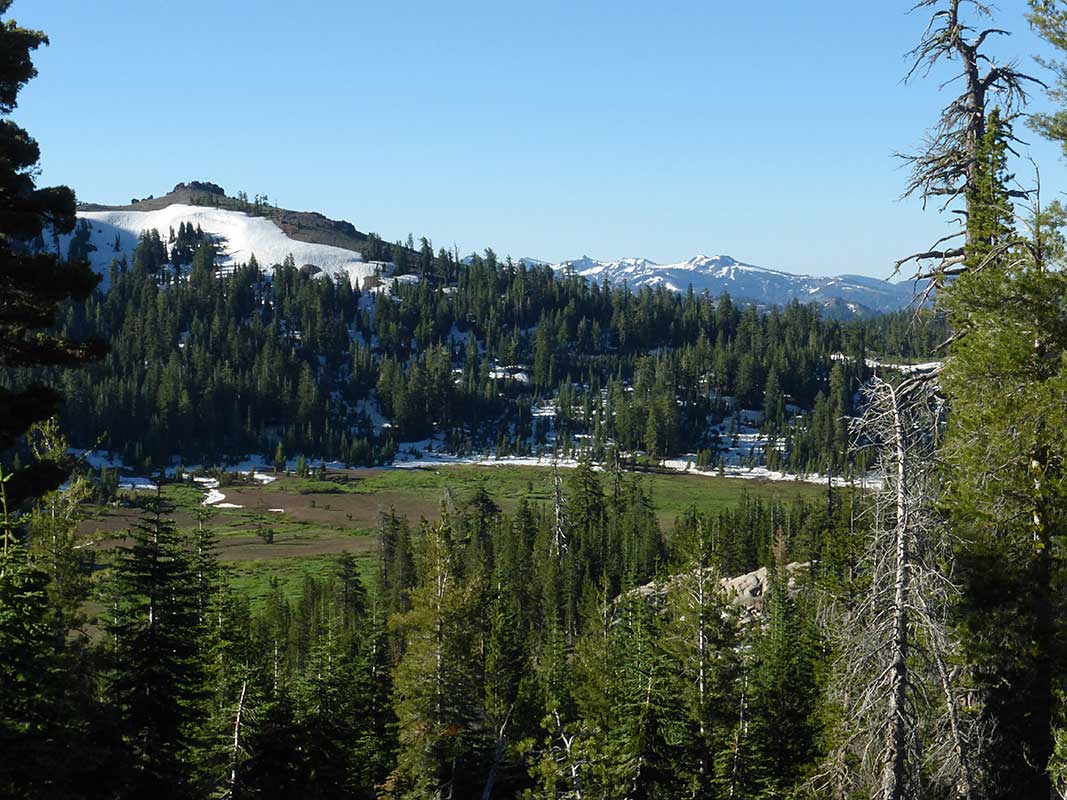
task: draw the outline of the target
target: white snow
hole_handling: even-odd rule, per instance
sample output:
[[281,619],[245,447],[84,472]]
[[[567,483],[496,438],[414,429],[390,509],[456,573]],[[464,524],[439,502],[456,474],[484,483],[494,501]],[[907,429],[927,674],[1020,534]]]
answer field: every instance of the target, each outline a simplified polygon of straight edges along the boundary
[[519,466],[558,466],[562,468],[572,468],[578,466],[578,460],[571,458],[555,458],[550,455],[539,457],[506,456],[498,458],[484,455],[460,456],[445,454],[428,454],[420,459],[408,461],[398,461],[393,464],[393,468],[400,469],[415,469],[432,468],[444,466],[492,466],[496,465]]
[[942,362],[935,361],[913,364],[886,362],[882,362],[872,358],[866,358],[866,365],[873,369],[881,368],[894,370],[906,374],[929,372],[941,367]]
[[154,491],[158,489],[157,485],[146,478],[133,476],[135,477],[120,477],[119,482],[119,488],[124,489],[138,491]]
[[211,488],[203,502],[204,505],[217,505],[225,500],[226,495],[216,488]]
[[86,450],[74,448],[68,448],[67,453],[77,458],[82,460],[94,469],[99,470],[104,467],[111,469],[125,466],[124,462],[120,455],[108,451],[90,450]]
[[[96,249],[89,257],[94,270],[106,276],[112,260],[125,254],[128,263],[132,265],[133,254],[141,231],[157,229],[165,242],[172,227],[176,232],[182,222],[190,224],[215,237],[220,247],[219,266],[232,266],[248,261],[253,254],[264,269],[280,264],[291,254],[297,267],[312,263],[331,276],[347,274],[356,288],[361,288],[364,278],[372,276],[385,265],[364,261],[360,253],[339,247],[297,241],[289,237],[271,220],[237,211],[181,204],[174,204],[155,211],[140,211],[132,210],[79,212],[79,218],[87,220],[91,227],[91,240]],[[60,249],[64,254],[69,246],[71,235],[60,236]],[[119,251],[114,248],[116,235],[119,241]]]
[[840,276],[831,278],[797,274],[745,264],[727,255],[698,255],[684,262],[661,264],[642,258],[629,258],[607,261],[584,257],[551,265],[557,271],[576,274],[598,283],[606,279],[613,284],[626,283],[632,288],[661,286],[674,292],[685,292],[691,285],[696,293],[708,292],[715,296],[726,290],[733,298],[771,304],[782,305],[797,297],[803,302],[827,303],[832,300],[843,300],[851,312],[858,314],[865,308],[876,311],[891,311],[909,305],[914,297],[913,285],[907,282],[892,283],[862,276]]
[[[725,466],[721,476],[717,468],[706,471],[696,469],[693,465],[696,461],[696,454],[692,453],[685,458],[667,459],[662,462],[662,467],[688,474],[710,477],[721,477],[747,479],[758,479],[782,482],[802,482],[826,485],[828,481],[828,476],[817,473],[803,475],[770,470],[763,466],[747,467],[734,464]],[[873,477],[861,478],[855,481],[835,476],[832,480],[833,485],[839,487],[849,486],[854,484],[865,488],[873,488],[879,484],[878,479]]]
[[530,377],[528,373],[520,369],[509,367],[499,367],[489,370],[489,377],[493,379],[504,380],[511,380],[519,383],[530,384]]
[[[866,366],[872,369],[884,369],[893,370],[905,374],[911,374],[928,372],[938,369],[943,365],[943,361],[932,361],[913,364],[894,361],[885,361],[869,357],[865,361]],[[843,353],[834,353],[830,355],[832,361],[848,361],[850,357]]]

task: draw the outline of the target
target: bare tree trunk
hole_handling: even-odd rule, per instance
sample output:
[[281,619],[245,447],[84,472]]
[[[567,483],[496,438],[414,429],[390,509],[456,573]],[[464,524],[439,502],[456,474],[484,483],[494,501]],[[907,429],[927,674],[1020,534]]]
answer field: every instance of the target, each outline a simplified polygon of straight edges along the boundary
[[735,737],[735,744],[731,772],[731,779],[728,796],[732,800],[737,796],[737,790],[738,776],[741,759],[742,742],[745,740],[747,721],[745,716],[747,699],[747,670],[744,675],[742,691],[740,701],[740,707],[737,733]]
[[[633,779],[631,783],[631,796],[637,796],[640,788],[641,775],[644,764],[644,753],[639,753],[635,766],[635,770]],[[646,690],[646,696],[643,713],[647,714],[651,701],[651,693],[653,685],[653,676],[649,673]]]
[[969,754],[965,745],[960,722],[958,697],[940,647],[934,647],[934,655],[942,690],[945,697],[946,706],[953,751],[959,763],[959,773],[956,786],[956,795],[959,800],[972,800],[974,793],[974,779],[969,761]]
[[886,745],[886,760],[882,791],[885,800],[903,800],[906,762],[908,756],[906,742],[908,721],[906,711],[908,684],[908,624],[910,536],[906,490],[907,460],[898,394],[891,386],[889,392],[891,407],[893,439],[897,472],[896,487],[895,554],[892,661],[889,677],[890,687],[889,726]]
[[[1042,695],[1044,701],[1035,703],[1037,713],[1030,723],[1045,733],[1041,749],[1028,754],[1033,763],[1044,769],[1053,755],[1053,710],[1056,700],[1052,677],[1052,656],[1055,645],[1055,624],[1052,591],[1052,563],[1053,553],[1052,518],[1046,492],[1045,481],[1048,468],[1048,455],[1042,447],[1031,454],[1029,469],[1033,483],[1033,500],[1032,523],[1034,545],[1037,550],[1036,571],[1034,582],[1035,608],[1035,677],[1036,691]],[[1048,796],[1054,796],[1050,782]]]
[[569,765],[569,771],[575,799],[578,800],[583,800],[583,792],[579,764],[574,756],[573,749],[574,735],[568,737],[564,731],[558,711],[554,711],[553,714],[556,722],[558,734],[563,745],[565,755]]
[[554,555],[558,560],[567,548],[567,544],[563,506],[563,500],[562,483],[557,468],[553,464],[554,494],[554,510],[555,516],[553,545]]
[[703,554],[702,545],[700,572],[697,581],[697,604],[698,610],[697,642],[698,664],[697,669],[698,697],[700,713],[699,728],[701,740],[698,771],[702,780],[707,771],[707,759],[703,744],[706,732],[705,725],[705,705],[707,657],[708,646],[706,609],[708,601],[706,587],[707,580],[704,572],[707,568]]
[[506,738],[506,731],[510,721],[510,717],[513,709],[509,709],[508,713],[498,731],[493,761],[489,771],[482,795],[482,800],[490,800],[494,786],[496,774],[502,759]]
[[866,388],[866,411],[852,426],[857,442],[875,449],[882,483],[870,496],[874,513],[867,550],[858,568],[871,584],[864,592],[845,591],[823,617],[828,637],[836,640],[839,653],[829,691],[844,712],[841,743],[835,747],[818,782],[836,797],[866,796],[895,800],[954,794],[962,800],[973,800],[976,790],[970,763],[979,736],[974,716],[962,717],[955,684],[960,673],[950,673],[946,665],[959,646],[946,622],[947,611],[959,591],[951,579],[952,547],[934,507],[937,491],[934,456],[944,408],[932,383],[918,380],[896,386],[876,378]]
[[230,796],[231,800],[236,800],[239,796],[240,790],[238,774],[239,760],[241,727],[247,686],[247,680],[242,683],[242,687],[239,700],[235,720],[233,742],[232,763],[230,785]]
[[[912,65],[905,79],[926,75],[941,62],[950,62],[957,75],[950,83],[962,81],[959,94],[944,107],[936,124],[928,134],[924,151],[917,154],[901,156],[913,167],[905,195],[920,195],[924,203],[931,199],[937,200],[943,212],[960,198],[965,201],[976,176],[978,147],[986,128],[987,109],[992,105],[1000,106],[1007,121],[1014,119],[1026,102],[1028,85],[1043,85],[1040,81],[1020,71],[1011,63],[998,63],[985,45],[990,37],[1008,35],[1008,31],[993,27],[982,27],[979,22],[992,16],[993,9],[982,0],[918,0],[912,10],[932,9],[929,22],[918,44],[910,53]],[[964,229],[941,238],[928,250],[910,255],[896,262],[897,269],[910,262],[933,262],[933,267],[917,267],[915,278],[930,281],[929,286],[922,294],[924,300],[948,277],[967,270],[965,263],[972,236],[966,227],[966,213],[953,211],[959,215]]]

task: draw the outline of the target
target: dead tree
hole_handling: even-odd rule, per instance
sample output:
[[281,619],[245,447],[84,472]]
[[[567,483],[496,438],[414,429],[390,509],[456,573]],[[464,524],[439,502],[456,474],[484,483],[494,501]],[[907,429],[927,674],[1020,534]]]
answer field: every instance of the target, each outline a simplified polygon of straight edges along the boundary
[[239,770],[242,747],[241,736],[247,686],[247,680],[242,683],[241,691],[235,715],[232,752],[230,781],[228,797],[232,800],[237,800],[240,795]]
[[564,510],[564,503],[562,483],[555,461],[553,467],[554,495],[554,517],[553,556],[557,559],[561,558],[568,548]]
[[[911,173],[904,196],[920,196],[924,205],[935,199],[943,212],[958,201],[967,202],[968,191],[974,184],[979,144],[985,133],[988,112],[997,105],[1002,117],[1009,126],[1027,102],[1027,84],[1045,85],[1019,70],[1014,63],[999,63],[983,49],[990,37],[1011,35],[1007,31],[994,27],[975,24],[992,18],[992,7],[981,0],[918,0],[912,11],[929,11],[930,18],[918,45],[910,52],[911,66],[905,80],[927,75],[944,62],[957,72],[944,86],[962,82],[961,92],[943,108],[936,124],[929,132],[919,152],[900,156],[911,166]],[[914,279],[926,283],[919,296],[924,301],[949,278],[964,271],[967,247],[966,208],[953,210],[961,224],[960,230],[945,236],[923,251],[911,254],[897,261],[894,268],[897,273],[908,264],[916,265]]]
[[934,460],[944,407],[931,382],[913,382],[895,385],[875,378],[866,389],[866,412],[852,426],[857,445],[874,447],[882,485],[874,494],[870,539],[860,575],[869,583],[865,590],[822,616],[838,652],[830,698],[843,708],[843,736],[820,779],[821,791],[848,798],[856,792],[883,800],[911,800],[953,792],[961,800],[976,796],[972,767],[976,736],[972,713],[964,713],[960,677],[949,669],[957,645],[944,617],[957,590],[952,581],[950,549],[946,532],[932,509],[937,490]]

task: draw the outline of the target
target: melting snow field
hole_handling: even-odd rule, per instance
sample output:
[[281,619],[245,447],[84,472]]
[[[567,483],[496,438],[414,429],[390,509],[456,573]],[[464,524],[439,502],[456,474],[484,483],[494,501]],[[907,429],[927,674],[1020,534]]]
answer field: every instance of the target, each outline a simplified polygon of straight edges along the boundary
[[210,488],[203,502],[204,505],[216,505],[225,500],[225,494],[221,492],[216,488]]
[[159,487],[154,483],[144,477],[120,477],[119,482],[119,488],[128,490],[139,491],[154,491]]
[[[361,286],[364,278],[372,276],[383,265],[364,261],[360,253],[338,247],[302,242],[290,238],[271,220],[236,211],[179,204],[175,204],[162,209],[144,212],[131,210],[80,212],[79,218],[88,221],[91,227],[91,240],[97,251],[90,253],[90,261],[94,269],[106,278],[111,261],[124,255],[130,264],[141,231],[157,229],[165,241],[172,227],[176,232],[182,222],[199,227],[217,239],[220,246],[219,265],[232,266],[248,261],[253,254],[263,268],[282,263],[291,253],[297,266],[313,264],[331,275],[348,274],[354,286]],[[65,253],[69,246],[71,235],[60,237],[60,250]]]
[[[194,478],[194,481],[208,489],[208,493],[202,504],[225,509],[241,509],[242,505],[224,502],[226,495],[218,489],[218,480],[211,478]],[[277,476],[257,471],[253,467],[244,470],[238,469],[238,474],[251,474],[252,479],[262,485],[267,485],[277,480]],[[268,509],[272,511],[283,511],[283,509]]]
[[[938,369],[943,366],[943,361],[933,361],[913,364],[880,360],[868,357],[865,361],[866,366],[872,369],[882,369],[895,371],[905,375],[930,372]],[[830,356],[833,361],[843,361],[849,358],[845,353],[835,353]]]

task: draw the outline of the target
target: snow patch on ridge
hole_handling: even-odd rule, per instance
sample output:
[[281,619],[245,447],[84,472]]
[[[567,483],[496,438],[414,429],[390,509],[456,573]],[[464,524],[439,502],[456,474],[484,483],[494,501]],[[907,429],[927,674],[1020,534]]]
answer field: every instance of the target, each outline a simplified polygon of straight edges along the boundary
[[[120,210],[106,211],[80,211],[77,217],[89,223],[92,243],[97,249],[88,256],[93,269],[107,278],[108,269],[113,260],[124,256],[130,265],[141,231],[157,229],[165,242],[172,228],[177,231],[181,223],[200,228],[216,239],[220,250],[218,264],[223,267],[232,266],[247,262],[253,254],[264,269],[280,264],[291,254],[297,266],[312,264],[331,276],[348,275],[355,288],[361,288],[364,280],[388,265],[364,261],[361,253],[339,247],[298,241],[289,237],[271,220],[237,211],[182,204],[175,204],[153,211]],[[59,236],[60,253],[66,254],[72,235]]]

